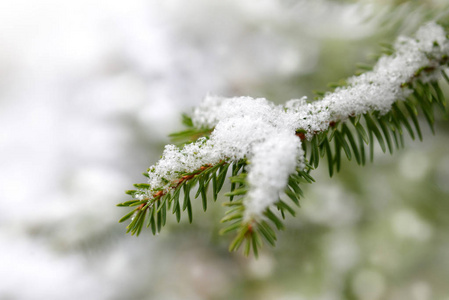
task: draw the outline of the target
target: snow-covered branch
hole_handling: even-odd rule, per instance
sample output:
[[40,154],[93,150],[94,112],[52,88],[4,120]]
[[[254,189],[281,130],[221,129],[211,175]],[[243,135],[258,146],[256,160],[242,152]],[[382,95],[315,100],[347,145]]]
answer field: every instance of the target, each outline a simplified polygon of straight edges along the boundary
[[[226,98],[208,95],[191,116],[192,128],[211,133],[181,148],[171,145],[166,146],[160,162],[148,169],[148,184],[138,185],[138,190],[130,192],[137,198],[128,205],[140,205],[135,212],[131,227],[140,222],[135,220],[150,210],[150,223],[157,221],[157,214],[166,209],[161,207],[173,201],[173,212],[179,215],[181,208],[176,202],[183,183],[199,184],[198,196],[201,189],[206,189],[210,181],[214,184],[214,197],[221,186],[229,165],[234,164],[231,196],[244,195],[243,200],[229,219],[237,221],[234,229],[243,228],[240,232],[235,247],[239,246],[242,240],[252,235],[254,224],[266,224],[264,220],[268,218],[278,227],[277,219],[269,209],[275,205],[283,213],[286,204],[279,198],[284,190],[291,199],[291,191],[296,194],[301,176],[307,177],[312,167],[317,167],[320,155],[327,154],[331,172],[334,163],[339,168],[340,153],[345,152],[349,159],[352,152],[359,163],[364,163],[363,141],[373,143],[373,134],[383,145],[385,140],[391,150],[391,139],[398,145],[402,132],[401,123],[414,136],[403,111],[407,110],[420,136],[415,114],[416,106],[420,105],[429,122],[433,124],[432,105],[436,103],[444,109],[444,97],[437,84],[449,60],[449,42],[445,29],[434,23],[428,23],[419,29],[414,38],[399,37],[392,48],[392,53],[381,57],[371,71],[349,78],[346,85],[324,95],[321,100],[309,103],[306,98],[291,100],[284,105],[275,105],[266,99],[246,97]],[[350,119],[359,138],[360,145],[356,144],[355,139],[345,122]],[[261,233],[267,240],[271,234],[265,225],[261,225]],[[305,143],[311,143],[310,158],[306,158]],[[190,205],[189,195],[185,195],[184,209]],[[253,248],[257,248],[258,238],[253,238],[252,242]],[[408,100],[412,94],[416,98],[416,105]],[[329,144],[335,138],[334,155]],[[242,192],[233,192],[237,182]],[[404,103],[405,109],[398,108],[399,103]],[[363,126],[360,119],[363,115],[366,119]],[[238,173],[245,174],[239,180]]]

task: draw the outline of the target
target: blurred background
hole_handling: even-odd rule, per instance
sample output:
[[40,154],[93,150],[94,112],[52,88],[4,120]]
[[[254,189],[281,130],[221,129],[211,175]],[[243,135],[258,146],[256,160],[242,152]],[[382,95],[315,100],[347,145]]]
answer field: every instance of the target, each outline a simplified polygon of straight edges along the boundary
[[[448,1],[342,1],[260,0],[256,1],[164,0],[104,1],[2,0],[0,7],[0,299],[232,299],[329,300],[350,299],[449,300],[449,123],[439,114],[434,137],[423,122],[424,142],[406,140],[406,148],[389,155],[377,150],[374,163],[361,168],[353,162],[345,163],[340,173],[329,180],[325,165],[315,172],[317,183],[308,187],[297,217],[288,219],[275,248],[265,246],[258,260],[227,251],[230,237],[218,236],[223,209],[218,202],[205,213],[197,205],[192,226],[183,219],[179,225],[172,218],[159,236],[154,237],[147,229],[138,238],[125,234],[125,225],[116,222],[127,210],[114,205],[129,199],[123,191],[146,179],[140,174],[158,160],[170,132],[181,130],[180,115],[199,103],[207,93],[229,96],[264,97],[278,103],[306,95],[313,98],[312,91],[354,74],[357,63],[371,62],[370,55],[380,53],[379,42],[392,42],[398,34],[411,34],[424,22],[447,13]],[[449,98],[449,87],[442,85]]]

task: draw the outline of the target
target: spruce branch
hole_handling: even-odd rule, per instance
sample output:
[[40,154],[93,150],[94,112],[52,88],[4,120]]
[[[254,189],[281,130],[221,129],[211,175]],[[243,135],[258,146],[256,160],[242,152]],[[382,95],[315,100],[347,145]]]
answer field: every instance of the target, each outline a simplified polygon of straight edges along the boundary
[[213,201],[216,201],[226,179],[230,180],[229,202],[225,203],[227,210],[221,222],[225,224],[220,233],[236,232],[228,250],[235,251],[244,243],[244,252],[247,256],[252,250],[256,257],[264,239],[268,244],[275,245],[276,235],[274,228],[281,231],[286,214],[296,215],[292,205],[299,206],[303,194],[301,185],[315,181],[309,173],[320,166],[320,160],[326,157],[330,177],[340,170],[342,157],[355,161],[360,165],[366,165],[367,155],[372,162],[374,156],[374,146],[376,139],[383,152],[392,152],[404,146],[403,136],[406,131],[412,139],[423,139],[417,115],[422,113],[434,133],[434,108],[446,114],[446,98],[438,83],[441,77],[449,83],[449,79],[445,71],[449,62],[449,43],[447,31],[435,23],[429,23],[420,28],[413,38],[399,37],[394,45],[385,45],[385,52],[374,66],[360,66],[365,72],[346,80],[343,85],[333,85],[334,92],[318,93],[320,100],[308,103],[306,98],[291,100],[279,107],[264,99],[254,99],[249,97],[227,98],[207,96],[203,103],[193,111],[192,116],[182,115],[186,130],[172,135],[173,140],[184,145],[180,148],[173,145],[167,145],[160,161],[144,173],[149,182],[135,185],[136,189],[126,192],[134,198],[117,206],[133,207],[120,221],[132,220],[126,229],[133,234],[139,235],[146,220],[154,235],[166,224],[167,210],[172,212],[179,223],[182,212],[187,211],[189,222],[193,222],[191,191],[197,186],[196,198],[200,198],[204,212],[208,208],[207,190],[212,186]]

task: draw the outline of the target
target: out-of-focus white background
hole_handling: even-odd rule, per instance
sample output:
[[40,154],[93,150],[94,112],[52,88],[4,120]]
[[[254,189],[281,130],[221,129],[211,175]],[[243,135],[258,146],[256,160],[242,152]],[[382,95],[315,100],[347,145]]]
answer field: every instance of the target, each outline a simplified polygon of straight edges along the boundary
[[270,0],[248,1],[165,0],[103,1],[3,0],[0,7],[0,299],[366,299],[449,300],[449,254],[449,155],[447,151],[449,128],[447,122],[438,121],[435,138],[425,129],[425,143],[407,141],[407,150],[398,151],[392,156],[376,153],[375,164],[362,168],[350,163],[331,181],[323,170],[317,172],[318,182],[308,190],[298,217],[289,219],[275,249],[265,247],[258,261],[227,252],[228,237],[218,237],[220,205],[204,214],[197,209],[193,224],[171,222],[159,236],[153,237],[147,229],[137,238],[125,234],[125,225],[116,222],[127,211],[114,205],[128,199],[124,193],[133,183],[145,181],[141,173],[158,159],[169,133],[181,129],[180,114],[188,111],[208,93],[230,96],[265,97],[279,103],[306,95],[354,73],[356,63],[366,61],[368,54],[379,52],[378,41],[392,41],[398,33],[410,34],[429,17],[448,8],[444,1],[425,1],[418,6],[412,1],[294,1]]

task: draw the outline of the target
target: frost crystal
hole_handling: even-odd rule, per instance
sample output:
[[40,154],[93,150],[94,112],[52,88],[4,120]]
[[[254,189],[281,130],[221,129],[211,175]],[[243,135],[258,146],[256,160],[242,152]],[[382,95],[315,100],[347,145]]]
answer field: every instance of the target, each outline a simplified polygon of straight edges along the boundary
[[[290,100],[283,106],[277,106],[265,99],[245,97],[226,98],[208,95],[201,105],[194,110],[192,117],[195,128],[215,128],[209,139],[203,138],[180,149],[172,145],[166,146],[161,160],[154,166],[150,168],[149,177],[150,191],[146,197],[152,198],[156,191],[168,191],[179,179],[181,174],[195,171],[206,165],[214,165],[222,161],[231,162],[246,158],[248,162],[247,166],[249,191],[245,198],[246,220],[260,216],[265,209],[277,201],[288,181],[288,177],[298,168],[304,168],[304,155],[301,145],[301,141],[295,134],[298,129],[304,130],[306,138],[310,139],[317,133],[327,130],[331,122],[343,121],[351,116],[364,114],[370,111],[377,111],[383,114],[387,113],[395,101],[404,99],[411,91],[402,85],[419,76],[422,81],[434,80],[438,75],[440,70],[438,65],[432,65],[433,61],[441,59],[445,55],[449,55],[449,44],[443,29],[434,23],[430,23],[420,28],[415,38],[398,37],[394,47],[395,54],[381,57],[372,71],[348,79],[348,86],[339,88],[335,92],[327,94],[322,100],[311,103],[306,103],[306,98]],[[432,73],[428,72],[424,75],[418,72],[425,67],[434,68]]]

